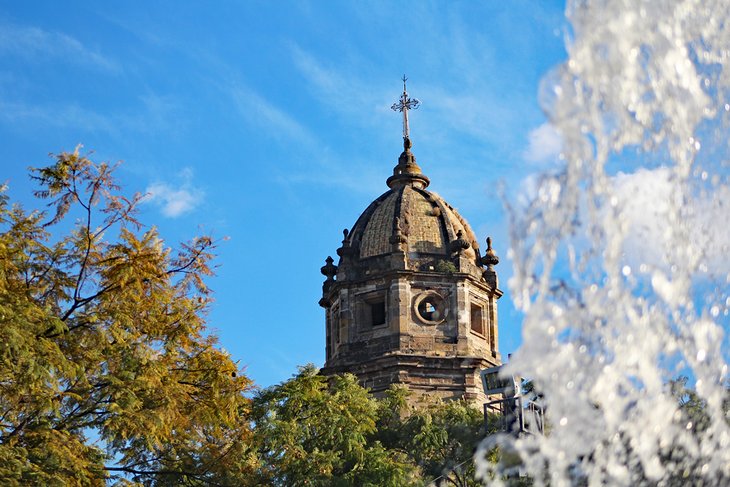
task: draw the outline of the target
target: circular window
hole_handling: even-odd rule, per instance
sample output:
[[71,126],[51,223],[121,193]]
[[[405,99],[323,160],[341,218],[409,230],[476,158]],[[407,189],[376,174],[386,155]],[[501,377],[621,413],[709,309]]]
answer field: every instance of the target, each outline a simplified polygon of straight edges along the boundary
[[439,324],[444,321],[448,313],[448,309],[445,300],[436,292],[430,291],[421,294],[416,299],[414,303],[414,309],[419,319],[427,324]]

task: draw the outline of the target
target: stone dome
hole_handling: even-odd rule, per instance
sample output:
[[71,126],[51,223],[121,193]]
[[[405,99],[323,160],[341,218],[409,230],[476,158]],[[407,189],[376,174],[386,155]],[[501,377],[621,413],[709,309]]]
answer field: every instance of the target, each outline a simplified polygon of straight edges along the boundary
[[460,261],[470,263],[466,266],[455,264],[459,272],[472,272],[481,275],[481,259],[478,242],[471,228],[455,209],[436,193],[427,190],[430,181],[421,171],[412,152],[410,139],[406,137],[404,141],[404,150],[401,154],[391,176],[386,180],[390,189],[371,203],[358,219],[350,231],[345,230],[345,239],[338,253],[342,258],[340,264],[378,260],[395,253],[404,253],[410,263],[406,266],[413,269],[434,270],[440,261],[447,262],[458,256]]
[[463,250],[464,257],[476,259],[474,250],[478,245],[472,229],[453,207],[436,194],[411,184],[402,184],[391,189],[373,201],[358,219],[348,236],[350,244],[354,246],[359,258],[364,259],[391,253],[393,246],[393,237],[400,233],[405,239],[407,253],[450,255],[453,242],[461,238],[469,243],[469,247]]

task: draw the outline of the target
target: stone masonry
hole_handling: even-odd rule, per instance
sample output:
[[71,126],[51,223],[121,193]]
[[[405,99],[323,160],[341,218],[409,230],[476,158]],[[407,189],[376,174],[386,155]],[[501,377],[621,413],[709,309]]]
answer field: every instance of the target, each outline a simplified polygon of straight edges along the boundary
[[337,266],[329,256],[322,271],[326,278],[320,303],[326,310],[326,360],[322,374],[352,373],[376,395],[380,395],[392,384],[404,384],[417,398],[424,395],[485,402],[478,372],[501,363],[498,347],[497,300],[502,296],[494,267],[498,262],[489,239],[485,254],[481,255],[477,241],[469,225],[449,204],[436,194],[426,190],[430,182],[417,165],[409,137],[404,136],[404,150],[387,183],[390,189],[370,204],[349,231],[345,229]]

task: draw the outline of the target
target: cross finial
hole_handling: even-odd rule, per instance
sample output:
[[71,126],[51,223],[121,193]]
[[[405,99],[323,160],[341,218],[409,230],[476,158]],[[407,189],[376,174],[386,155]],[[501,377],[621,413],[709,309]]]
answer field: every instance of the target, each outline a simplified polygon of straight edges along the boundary
[[417,109],[420,105],[420,100],[413,98],[409,98],[406,88],[407,77],[403,74],[403,92],[398,102],[394,103],[391,107],[392,110],[403,112],[403,131],[404,145],[410,146],[409,131],[408,110],[413,109]]

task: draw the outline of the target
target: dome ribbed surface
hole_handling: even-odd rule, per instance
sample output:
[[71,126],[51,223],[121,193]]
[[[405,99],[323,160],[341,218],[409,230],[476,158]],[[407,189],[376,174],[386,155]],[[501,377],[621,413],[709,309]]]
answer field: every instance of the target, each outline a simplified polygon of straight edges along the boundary
[[473,231],[462,217],[452,207],[436,194],[412,185],[404,185],[390,190],[375,200],[358,219],[350,234],[351,242],[359,241],[359,258],[366,258],[389,254],[392,250],[391,238],[397,230],[397,224],[407,239],[409,253],[449,255],[449,242],[456,240],[458,231],[462,230],[463,236],[472,246],[464,252],[466,256],[475,257],[474,248],[478,247]]
[[360,257],[363,258],[385,254],[389,252],[391,248],[389,238],[392,234],[395,227],[394,223],[396,207],[399,202],[398,192],[392,190],[389,195],[379,204],[375,207],[370,217],[365,223],[364,230],[361,237]]

